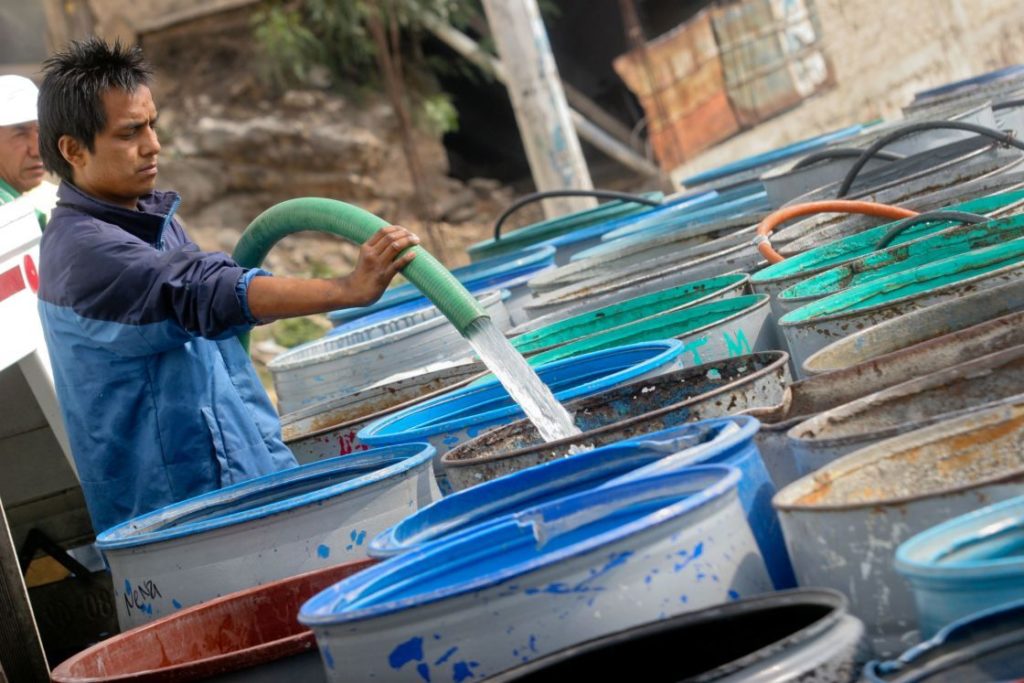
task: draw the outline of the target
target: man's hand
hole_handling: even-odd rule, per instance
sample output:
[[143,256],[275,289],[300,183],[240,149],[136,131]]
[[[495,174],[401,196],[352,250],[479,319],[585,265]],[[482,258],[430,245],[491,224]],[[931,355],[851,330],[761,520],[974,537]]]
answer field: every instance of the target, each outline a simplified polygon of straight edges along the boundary
[[348,276],[332,279],[310,279],[279,277],[256,277],[251,280],[247,292],[249,308],[253,315],[261,321],[327,312],[343,308],[365,306],[377,301],[398,272],[414,259],[415,253],[411,252],[400,255],[402,251],[421,242],[416,235],[399,226],[387,226],[375,233],[360,249],[359,258],[354,270]]
[[339,279],[339,284],[349,292],[353,301],[352,306],[366,306],[377,301],[398,272],[416,257],[412,251],[399,256],[405,249],[420,243],[419,237],[400,226],[391,225],[383,228],[368,239],[360,248],[359,259],[352,273]]

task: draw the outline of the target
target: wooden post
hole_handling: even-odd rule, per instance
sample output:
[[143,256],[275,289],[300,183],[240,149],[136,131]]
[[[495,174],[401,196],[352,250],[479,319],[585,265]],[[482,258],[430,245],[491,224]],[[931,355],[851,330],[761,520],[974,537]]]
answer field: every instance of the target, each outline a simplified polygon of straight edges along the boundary
[[0,669],[12,683],[16,681],[26,683],[49,681],[49,670],[36,624],[5,513],[0,500]]
[[[508,90],[537,191],[567,189],[592,189],[593,185],[569,111],[545,29],[535,0],[483,0],[483,6],[506,74]],[[543,201],[545,215],[550,217],[587,209],[597,205],[594,198],[557,198]]]
[[[573,107],[579,105],[569,84],[562,82],[570,108],[570,115],[580,137],[607,155],[640,174],[656,178],[670,192],[673,188],[670,179],[657,167],[630,147],[627,133],[625,141],[597,123],[590,120],[582,113]],[[421,12],[420,17],[424,25],[439,39],[459,54],[507,87],[508,81],[506,72],[501,62],[485,51],[473,40],[430,12]],[[595,113],[597,104],[589,109],[591,114]],[[604,119],[611,119],[610,115],[602,113]]]

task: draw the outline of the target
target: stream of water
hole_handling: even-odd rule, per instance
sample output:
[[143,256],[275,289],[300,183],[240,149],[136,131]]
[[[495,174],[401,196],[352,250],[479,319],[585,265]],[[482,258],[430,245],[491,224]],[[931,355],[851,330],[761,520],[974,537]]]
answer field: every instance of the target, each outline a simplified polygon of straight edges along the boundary
[[493,324],[489,318],[480,318],[472,323],[466,331],[466,337],[490,371],[495,375],[537,429],[544,441],[548,442],[570,437],[581,433],[566,410],[523,357]]

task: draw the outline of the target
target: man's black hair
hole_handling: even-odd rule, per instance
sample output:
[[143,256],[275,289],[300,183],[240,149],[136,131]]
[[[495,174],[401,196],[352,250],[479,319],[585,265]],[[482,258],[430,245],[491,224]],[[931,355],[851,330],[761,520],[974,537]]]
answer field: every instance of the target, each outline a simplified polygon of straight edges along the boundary
[[61,154],[58,143],[62,135],[69,135],[83,144],[90,152],[94,151],[95,137],[107,124],[102,98],[105,91],[115,88],[133,94],[140,86],[149,85],[152,74],[151,67],[145,62],[140,47],[123,45],[118,40],[111,46],[99,38],[92,37],[83,41],[73,41],[65,51],[55,54],[43,62],[44,78],[39,92],[38,107],[39,139],[40,155],[46,167],[66,181],[72,181],[72,167]]

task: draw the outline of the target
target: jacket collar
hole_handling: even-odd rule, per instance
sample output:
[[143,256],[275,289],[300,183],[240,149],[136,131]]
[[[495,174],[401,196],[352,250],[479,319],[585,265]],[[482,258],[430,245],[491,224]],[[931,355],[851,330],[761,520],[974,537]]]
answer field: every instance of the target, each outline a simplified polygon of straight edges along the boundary
[[58,207],[71,208],[108,223],[114,224],[129,233],[151,244],[159,244],[164,229],[171,220],[180,202],[178,193],[171,191],[155,191],[140,197],[137,210],[131,210],[103,201],[85,193],[67,181],[61,181],[58,190]]
[[11,198],[16,198],[23,194],[15,190],[11,185],[1,178],[0,179],[0,197],[1,199],[3,194],[10,195]]

